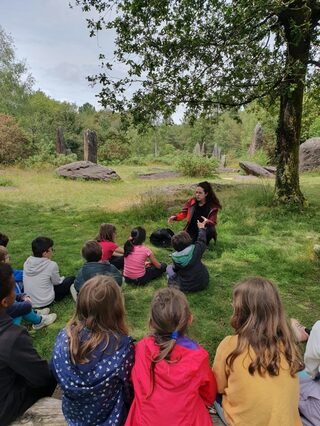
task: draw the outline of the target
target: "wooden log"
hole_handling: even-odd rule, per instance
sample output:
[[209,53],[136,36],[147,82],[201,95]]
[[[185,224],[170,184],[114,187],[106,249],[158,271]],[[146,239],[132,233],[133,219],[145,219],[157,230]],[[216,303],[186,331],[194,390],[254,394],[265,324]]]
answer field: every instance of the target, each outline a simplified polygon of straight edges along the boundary
[[56,141],[56,152],[59,154],[66,154],[66,146],[65,146],[63,130],[60,126],[57,130]]
[[11,423],[11,426],[66,426],[67,423],[62,412],[62,404],[61,400],[50,397],[46,397],[39,400],[32,406],[19,418],[15,422]]

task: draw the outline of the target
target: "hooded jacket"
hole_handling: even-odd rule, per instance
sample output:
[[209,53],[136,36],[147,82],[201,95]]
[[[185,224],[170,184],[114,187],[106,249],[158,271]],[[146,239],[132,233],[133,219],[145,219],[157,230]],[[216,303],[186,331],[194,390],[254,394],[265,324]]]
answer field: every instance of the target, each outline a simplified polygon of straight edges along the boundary
[[8,417],[12,418],[12,408],[16,406],[15,400],[21,399],[21,395],[29,388],[38,388],[47,386],[53,381],[47,361],[41,359],[32,344],[32,340],[25,328],[20,326],[14,325],[11,318],[5,313],[0,314],[0,425],[7,424]]
[[123,285],[122,284],[122,276],[118,269],[107,261],[103,262],[88,262],[83,265],[79,271],[76,277],[74,284],[75,289],[79,292],[83,284],[88,280],[92,278],[97,275],[109,275],[115,279],[119,286]]
[[149,397],[151,388],[150,377],[150,370],[151,362],[159,352],[159,346],[155,344],[154,337],[145,337],[136,346],[135,363],[132,372],[132,379],[134,387],[134,399],[125,426],[155,425],[160,426],[212,426],[212,422],[206,406],[210,406],[216,398],[216,384],[214,376],[210,368],[208,353],[199,345],[185,337],[179,337],[171,353],[170,360],[175,362],[169,362],[162,360],[155,365],[155,379],[153,391]]
[[[84,364],[75,364],[71,362],[68,339],[65,328],[58,335],[53,351],[52,368],[58,382],[63,392],[62,405],[63,412],[69,425],[75,426],[82,425],[91,426],[104,425],[123,426],[132,398],[132,386],[130,380],[131,371],[134,360],[134,347],[132,338],[127,336],[120,336],[119,344],[111,335],[108,347],[104,350],[105,342],[103,342],[89,354],[89,362]],[[89,337],[90,331],[84,328],[80,335],[80,341],[84,341]]]
[[202,263],[201,258],[206,248],[206,233],[205,229],[200,229],[196,243],[187,247],[183,250],[179,252],[174,252],[172,255],[173,265],[173,269],[176,275],[168,282],[173,281],[178,284],[180,290],[186,292],[192,292],[201,290],[207,287],[209,282],[209,274],[206,266]]
[[33,307],[37,307],[40,308],[51,304],[55,298],[54,285],[59,285],[63,281],[63,277],[60,277],[57,263],[47,258],[30,256],[24,263],[23,272],[24,291],[31,299]]
[[[175,219],[176,221],[180,221],[186,219],[187,219],[187,223],[184,228],[186,231],[191,221],[195,208],[197,202],[195,198],[190,198],[185,204],[181,211],[175,215]],[[219,209],[216,205],[212,205],[209,212],[207,219],[208,219],[207,226],[210,226],[214,228],[217,223],[217,214]]]

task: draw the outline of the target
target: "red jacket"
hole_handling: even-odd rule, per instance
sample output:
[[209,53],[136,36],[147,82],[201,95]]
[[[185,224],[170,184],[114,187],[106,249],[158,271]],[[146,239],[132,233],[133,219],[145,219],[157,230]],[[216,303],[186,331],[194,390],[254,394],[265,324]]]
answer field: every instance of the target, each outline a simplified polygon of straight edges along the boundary
[[135,396],[125,426],[212,426],[212,422],[206,406],[211,405],[215,399],[216,393],[216,383],[215,378],[210,368],[208,353],[199,345],[187,338],[179,338],[171,354],[171,360],[177,360],[177,362],[169,363],[165,359],[156,364],[155,371],[155,384],[153,392],[150,397],[146,398],[150,391],[150,372],[151,360],[159,353],[159,348],[154,342],[154,337],[146,337],[136,345],[135,363],[132,372],[132,377]]
[[[175,215],[176,217],[176,221],[180,221],[186,218],[187,219],[187,223],[184,229],[185,230],[187,229],[190,223],[192,216],[194,212],[196,202],[197,202],[195,198],[190,198],[186,203],[180,212]],[[210,226],[215,227],[217,220],[218,207],[214,204],[211,209],[207,218],[208,220],[207,224]]]

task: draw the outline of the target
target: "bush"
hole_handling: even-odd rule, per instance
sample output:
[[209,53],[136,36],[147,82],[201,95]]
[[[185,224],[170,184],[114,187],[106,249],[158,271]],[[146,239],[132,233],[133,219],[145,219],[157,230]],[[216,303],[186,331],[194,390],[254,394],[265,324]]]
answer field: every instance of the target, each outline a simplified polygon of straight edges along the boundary
[[241,159],[239,160],[254,162],[262,166],[264,166],[270,164],[270,159],[267,153],[262,149],[258,149],[251,157],[249,154],[245,154],[239,158]]
[[19,127],[14,118],[9,115],[0,114],[0,163],[6,164],[10,164],[15,162],[27,156],[29,152],[29,142],[26,136],[20,127]]
[[203,157],[191,154],[184,154],[179,157],[176,163],[176,167],[179,172],[186,176],[197,177],[207,177],[216,175],[216,170],[218,166],[218,162],[212,158]]

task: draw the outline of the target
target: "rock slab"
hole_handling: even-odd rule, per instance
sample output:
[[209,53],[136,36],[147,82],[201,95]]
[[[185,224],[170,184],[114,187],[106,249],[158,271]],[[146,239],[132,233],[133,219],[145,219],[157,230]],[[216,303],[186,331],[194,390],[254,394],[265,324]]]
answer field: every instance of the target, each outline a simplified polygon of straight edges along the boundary
[[252,162],[240,161],[242,162],[239,162],[240,167],[244,170],[247,175],[251,175],[259,177],[272,178],[274,177],[274,174],[264,168],[256,163]]
[[99,165],[88,161],[79,161],[64,165],[56,169],[56,173],[60,176],[73,179],[96,180],[107,181],[120,179],[119,175],[113,170],[104,166]]
[[300,171],[320,170],[320,138],[310,138],[300,145],[299,152],[299,167]]
[[10,425],[11,426],[65,426],[67,425],[62,410],[61,400],[56,399],[51,397],[46,397],[48,398],[43,398],[38,401],[26,411],[23,415]]

